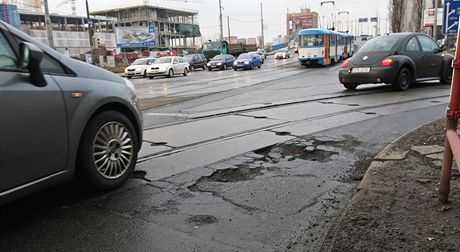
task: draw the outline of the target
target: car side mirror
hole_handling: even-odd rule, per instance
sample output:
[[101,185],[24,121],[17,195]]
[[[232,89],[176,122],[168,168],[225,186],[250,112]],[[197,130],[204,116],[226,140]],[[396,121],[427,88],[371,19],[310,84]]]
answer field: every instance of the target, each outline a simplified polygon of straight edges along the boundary
[[47,86],[47,84],[43,74],[40,67],[40,64],[44,56],[44,52],[40,48],[35,45],[31,43],[25,42],[20,43],[20,60],[19,58],[20,67],[29,71],[30,75],[30,79],[33,84],[38,87],[43,87]]

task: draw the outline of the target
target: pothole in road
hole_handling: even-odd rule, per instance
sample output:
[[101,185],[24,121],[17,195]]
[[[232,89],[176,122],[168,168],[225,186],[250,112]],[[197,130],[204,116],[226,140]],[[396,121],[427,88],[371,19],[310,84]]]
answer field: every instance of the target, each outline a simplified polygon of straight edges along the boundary
[[283,131],[279,132],[274,133],[278,136],[288,136],[292,133],[287,131],[286,131]]
[[254,119],[266,119],[269,117],[265,116],[254,116]]
[[271,160],[276,163],[280,161],[283,158],[287,158],[289,162],[296,159],[300,159],[310,161],[326,162],[334,155],[340,154],[338,152],[325,150],[321,149],[317,149],[317,147],[313,145],[308,146],[293,144],[282,143],[284,144],[279,144],[271,148],[267,148],[256,151],[257,154],[264,155],[267,159]]
[[365,114],[370,115],[375,115],[377,113],[373,112],[365,112]]
[[358,104],[348,104],[348,106],[356,107],[361,105]]
[[219,220],[215,217],[210,215],[196,215],[188,218],[185,220],[189,223],[198,226],[203,225],[217,223],[218,221]]
[[432,100],[434,101],[430,101],[430,103],[442,103],[440,101]]
[[167,142],[154,142],[150,144],[153,146],[162,146],[167,145]]
[[[263,175],[262,171],[262,167],[255,168],[241,167],[239,168],[231,168],[222,170],[218,170],[209,176],[202,177],[198,180],[196,184],[207,182],[221,182],[225,183],[232,182],[239,182],[243,181],[252,180],[258,176]],[[193,187],[188,189],[194,191]]]

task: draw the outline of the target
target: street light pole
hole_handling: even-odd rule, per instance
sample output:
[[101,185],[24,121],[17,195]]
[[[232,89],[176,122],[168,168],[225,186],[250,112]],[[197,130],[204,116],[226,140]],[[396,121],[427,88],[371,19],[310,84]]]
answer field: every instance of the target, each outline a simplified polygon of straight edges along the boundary
[[231,34],[230,36],[230,26],[229,15],[227,15],[227,19],[228,29],[228,43],[232,43],[230,41]]
[[223,22],[222,9],[222,5],[221,0],[219,0],[219,12],[220,28],[220,41],[223,41]]
[[261,1],[260,5],[261,11],[261,41],[260,45],[261,43],[261,48],[264,48],[264,27],[263,12],[263,6]]
[[433,31],[433,37],[436,42],[437,40],[437,24],[438,8],[438,0],[435,0],[434,8],[435,10],[434,22]]
[[48,0],[44,0],[45,16],[46,29],[47,33],[47,37],[49,42],[49,46],[54,49],[54,43],[52,30],[52,26],[50,17],[49,13]]
[[86,6],[88,29],[89,38],[90,46],[90,52],[92,59],[92,64],[94,64],[96,62],[94,56],[94,45],[93,36],[94,34],[93,25],[91,25],[90,16],[88,0],[86,0]]

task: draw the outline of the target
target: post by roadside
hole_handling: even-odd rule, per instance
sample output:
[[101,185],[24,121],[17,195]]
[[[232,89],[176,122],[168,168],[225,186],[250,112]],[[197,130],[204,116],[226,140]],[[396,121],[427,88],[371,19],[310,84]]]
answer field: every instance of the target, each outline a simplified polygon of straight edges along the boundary
[[452,63],[453,71],[452,83],[451,84],[450,101],[447,110],[447,118],[445,147],[439,189],[438,187],[439,201],[442,203],[447,203],[450,191],[450,182],[452,175],[452,167],[454,157],[459,171],[460,171],[460,140],[457,133],[458,121],[460,117],[460,51],[459,49],[460,33],[457,31],[457,49],[455,54],[455,58]]

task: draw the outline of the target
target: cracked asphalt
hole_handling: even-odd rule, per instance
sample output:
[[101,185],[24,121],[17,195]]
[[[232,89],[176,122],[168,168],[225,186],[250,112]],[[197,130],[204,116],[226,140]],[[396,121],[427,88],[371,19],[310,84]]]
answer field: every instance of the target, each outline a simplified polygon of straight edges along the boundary
[[[429,106],[422,102],[436,99],[428,96],[407,109],[401,109],[398,102],[388,105],[386,99],[393,92],[387,92],[385,87],[372,87],[365,90],[376,93],[372,98],[376,105],[380,102],[387,107],[363,108],[365,118],[306,132],[312,133],[299,135],[310,124],[317,128],[322,123],[309,118],[304,122],[300,114],[297,124],[266,130],[273,135],[284,136],[285,140],[249,151],[238,145],[230,145],[225,148],[242,151],[215,162],[211,162],[156,179],[148,175],[154,170],[169,168],[157,166],[154,159],[140,163],[137,171],[124,187],[112,192],[95,193],[84,189],[76,182],[49,189],[0,207],[0,251],[72,251],[76,250],[125,251],[319,251],[329,240],[326,233],[336,225],[354,191],[375,155],[397,137],[420,125],[442,117],[445,107],[445,101],[432,102]],[[242,100],[249,101],[243,90],[258,92],[264,84],[257,84],[259,89],[249,86],[245,89],[233,89],[209,96],[148,110],[149,115],[148,123],[155,118],[169,118],[154,125],[160,126],[183,120],[177,113],[192,109],[203,99],[202,107],[209,101],[214,107],[208,111],[220,111],[229,104],[215,104],[219,97],[228,97],[229,92],[238,92]],[[332,83],[330,93],[336,92],[338,84],[335,73],[326,68],[317,70],[310,78],[323,78]],[[415,91],[403,94],[401,100],[416,94],[434,92],[433,97],[439,98],[439,85],[428,84]],[[257,110],[249,112],[257,116],[274,118],[278,115],[297,117],[295,113],[278,112],[277,107],[267,111]],[[369,101],[365,94],[343,107],[358,107]],[[173,151],[161,157],[168,162],[177,164]],[[294,75],[288,80],[294,83],[303,81],[304,75]],[[329,113],[336,113],[341,111],[332,109],[321,115],[320,120],[327,119]],[[187,143],[187,149],[177,150],[184,153],[195,148],[193,144]],[[326,100],[338,104],[344,100]],[[242,101],[233,107],[248,104]],[[279,80],[265,84],[271,86]],[[239,99],[233,95],[232,101]],[[273,96],[279,91],[273,90]],[[327,87],[322,87],[326,94]]]

